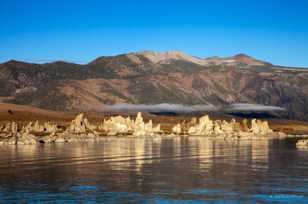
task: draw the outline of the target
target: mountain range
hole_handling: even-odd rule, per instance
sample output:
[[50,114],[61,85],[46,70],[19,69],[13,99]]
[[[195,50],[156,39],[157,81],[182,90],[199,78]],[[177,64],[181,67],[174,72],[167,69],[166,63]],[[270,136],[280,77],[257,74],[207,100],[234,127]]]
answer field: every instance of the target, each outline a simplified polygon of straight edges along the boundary
[[192,105],[208,105],[221,106],[240,103],[257,104],[282,107],[286,110],[285,118],[301,120],[308,120],[308,69],[279,66],[241,54],[224,58],[219,57],[203,58],[191,56],[178,51],[166,52],[145,51],[114,56],[100,57],[89,63],[84,65],[59,61],[42,64],[29,63],[13,60],[0,64],[0,100],[10,103],[29,105],[46,109],[61,111],[105,111],[106,107],[115,104],[158,104],[162,103]]

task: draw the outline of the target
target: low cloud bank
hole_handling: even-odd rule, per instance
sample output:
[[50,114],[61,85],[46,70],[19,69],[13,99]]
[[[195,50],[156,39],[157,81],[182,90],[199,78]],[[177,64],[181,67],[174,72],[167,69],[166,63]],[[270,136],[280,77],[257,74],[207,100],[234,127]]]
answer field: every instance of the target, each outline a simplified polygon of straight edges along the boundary
[[167,112],[184,113],[197,112],[214,111],[218,109],[215,106],[211,105],[194,105],[188,106],[190,105],[175,104],[163,103],[161,104],[122,104],[110,105],[106,107],[110,109],[117,111],[130,111],[151,112]]
[[202,112],[219,111],[223,112],[242,111],[253,111],[260,112],[281,111],[285,111],[285,109],[281,107],[275,106],[268,106],[256,104],[251,104],[241,103],[233,104],[226,106],[202,105],[194,105],[172,104],[168,103],[156,104],[127,104],[123,103],[123,104],[108,105],[107,108],[114,111],[129,111],[152,112],[156,113],[163,112],[185,113],[198,112]]
[[264,112],[273,111],[286,111],[286,109],[281,107],[275,106],[269,106],[257,104],[239,103],[235,104],[232,104],[228,106],[223,110],[228,111],[260,111]]

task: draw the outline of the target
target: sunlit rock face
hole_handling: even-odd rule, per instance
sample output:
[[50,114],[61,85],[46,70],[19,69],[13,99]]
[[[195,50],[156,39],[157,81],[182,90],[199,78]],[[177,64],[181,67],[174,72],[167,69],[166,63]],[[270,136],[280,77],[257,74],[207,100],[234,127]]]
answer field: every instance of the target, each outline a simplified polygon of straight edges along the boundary
[[63,133],[53,133],[49,135],[43,137],[39,139],[40,142],[45,143],[55,143],[72,142],[82,142],[91,141],[95,141],[99,136],[93,133],[80,133],[76,134],[65,132]]
[[213,131],[214,125],[212,119],[211,121],[207,115],[205,115],[199,119],[199,121],[196,125],[189,128],[188,133],[190,135],[208,135],[213,133]]
[[18,129],[17,123],[13,122],[8,122],[10,123],[6,123],[2,129],[1,132],[10,133],[17,133]]
[[248,124],[248,120],[247,119],[243,119],[242,122],[242,129],[244,132],[248,132],[249,130]]
[[30,123],[22,129],[26,132],[34,132],[38,134],[36,138],[38,142],[43,143],[52,143],[71,142],[84,141],[92,139],[99,136],[95,132],[96,127],[90,124],[88,120],[84,116],[83,114],[78,114],[74,120],[72,120],[70,124],[64,132],[60,129],[54,124],[49,123],[45,123],[41,125],[37,122],[33,123],[35,124]]
[[198,122],[191,122],[193,123],[191,124],[196,123],[196,125],[192,126],[188,129],[188,134],[191,135],[205,135],[222,134],[226,134],[230,133],[239,132],[241,129],[240,124],[233,119],[229,124],[226,120],[221,121],[221,120],[212,121],[207,114],[198,120]]
[[121,116],[117,116],[115,117],[111,117],[110,119],[106,120],[104,120],[102,125],[99,126],[99,130],[102,130],[107,133],[107,135],[113,136],[115,135],[119,135],[132,134],[134,125],[132,120],[128,117],[129,118],[125,118]]
[[18,133],[16,139],[16,144],[22,144],[26,145],[35,144],[37,143],[37,138],[33,135],[29,133],[25,132],[21,132],[23,133]]
[[150,120],[149,124],[145,124],[142,117],[141,113],[139,112],[137,115],[136,119],[134,123],[134,128],[133,135],[137,136],[141,136],[145,135],[147,131],[152,128],[152,123]]
[[[125,118],[121,116],[112,117],[103,121],[103,123],[97,126],[90,123],[83,113],[78,115],[71,122],[66,129],[58,128],[57,124],[45,123],[40,124],[39,121],[29,123],[19,128],[16,122],[10,122],[4,125],[0,126],[0,144],[24,144],[49,143],[71,142],[90,141],[94,141],[102,136],[124,136],[128,135],[135,136],[152,136],[163,135],[164,133],[161,128],[160,124],[154,126],[152,120],[145,122],[141,113],[138,113],[136,118],[132,119],[129,117]],[[198,119],[194,118],[188,123],[179,123],[172,127],[171,132],[173,136],[179,135],[184,136],[209,136],[235,139],[244,138],[256,138],[262,136],[278,136],[279,138],[287,136],[286,134],[274,132],[269,127],[268,122],[254,119],[251,122],[250,128],[248,125],[248,121],[244,119],[241,123],[233,119],[230,122],[218,120],[211,120],[208,115],[206,115]],[[299,142],[299,146],[304,146],[308,143]]]
[[190,124],[194,124],[188,130],[188,134],[191,135],[207,136],[208,135],[219,135],[224,134],[222,135],[243,136],[241,137],[252,135],[265,135],[273,133],[273,132],[270,128],[267,121],[263,121],[254,119],[251,122],[251,128],[248,128],[248,122],[245,118],[242,123],[238,122],[234,119],[233,118],[230,122],[218,120],[214,120],[214,121],[209,118],[209,116],[205,115],[198,120],[194,120],[190,122]]
[[182,133],[182,129],[181,124],[178,123],[178,124],[173,127],[172,130],[172,134],[180,135]]
[[84,114],[80,113],[70,124],[70,125],[66,131],[69,133],[78,134],[82,133],[93,132],[95,128],[95,127],[90,124],[87,118],[84,117]]
[[36,144],[37,142],[37,138],[24,128],[23,127],[21,131],[18,131],[18,125],[14,122],[10,123],[7,123],[2,131],[6,133],[4,138],[0,141],[0,144],[24,144],[22,145],[31,144]]
[[231,123],[230,125],[227,121],[223,120],[221,125],[222,133],[224,134],[228,133],[232,133],[233,131],[233,127]]
[[155,128],[151,120],[147,123],[144,122],[143,118],[141,113],[139,112],[135,120],[130,119],[130,117],[126,118],[125,118],[121,116],[112,117],[108,120],[104,120],[103,124],[99,127],[99,129],[105,131],[107,135],[125,135],[144,136],[152,136],[156,134],[160,134],[162,132],[159,123]]
[[136,119],[134,123],[133,130],[133,135],[136,136],[154,136],[156,134],[162,133],[160,126],[160,124],[158,124],[155,128],[153,125],[151,120],[147,123],[145,123],[142,117],[142,113],[141,115],[140,111],[137,115]]
[[48,143],[52,142],[56,143],[65,142],[79,142],[96,139],[99,136],[96,131],[97,127],[91,124],[90,123],[87,118],[84,117],[84,114],[80,113],[82,114],[77,115],[75,119],[71,121],[70,125],[69,126],[64,132],[55,134],[55,132],[41,139],[41,141]]
[[40,125],[38,121],[37,120],[34,124],[31,122],[30,122],[25,126],[23,127],[24,131],[30,132],[45,133],[54,133],[60,130],[58,129],[57,125],[49,123],[50,122],[43,123],[45,124]]
[[60,130],[56,125],[49,123],[40,124],[37,120],[35,123],[31,122],[24,126],[18,131],[18,125],[14,122],[12,122],[0,127],[0,135],[1,139],[0,143],[5,144],[23,144],[48,143],[75,142],[93,140],[97,139],[101,136],[115,136],[122,135],[145,136],[154,136],[162,133],[160,125],[154,126],[151,120],[145,123],[140,112],[138,114],[135,120],[134,120],[120,116],[114,117],[104,121],[100,126],[96,126],[89,123],[88,119],[82,114],[77,115],[75,119],[71,121],[71,122],[65,131]]
[[60,143],[67,142],[66,137],[65,139],[64,134],[60,134],[52,133],[48,135],[40,138],[39,141],[45,143]]
[[17,143],[17,139],[20,135],[18,133],[18,127],[17,123],[13,122],[8,122],[10,123],[6,123],[1,129],[1,133],[0,133],[2,140],[1,139],[0,144],[15,144]]
[[303,139],[298,141],[297,140],[296,146],[297,148],[304,149],[308,149],[308,139]]
[[259,134],[264,135],[272,133],[273,131],[270,129],[267,121],[263,121],[254,119],[251,122],[251,127],[250,131],[255,134]]

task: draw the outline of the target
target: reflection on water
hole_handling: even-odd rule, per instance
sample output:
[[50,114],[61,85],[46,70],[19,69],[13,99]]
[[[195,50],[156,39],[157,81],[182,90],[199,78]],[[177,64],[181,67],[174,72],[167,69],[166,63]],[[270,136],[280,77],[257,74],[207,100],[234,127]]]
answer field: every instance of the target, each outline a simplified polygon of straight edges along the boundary
[[57,201],[62,202],[83,202],[88,201],[110,203],[167,203],[171,202],[186,203],[203,203],[204,201],[236,203],[240,202],[249,203],[259,202],[268,203],[308,203],[308,151],[297,151],[293,142],[273,140],[243,141],[215,141],[199,137],[179,138],[107,138],[99,142],[28,146],[0,146],[0,200],[7,203],[16,201],[33,202]]

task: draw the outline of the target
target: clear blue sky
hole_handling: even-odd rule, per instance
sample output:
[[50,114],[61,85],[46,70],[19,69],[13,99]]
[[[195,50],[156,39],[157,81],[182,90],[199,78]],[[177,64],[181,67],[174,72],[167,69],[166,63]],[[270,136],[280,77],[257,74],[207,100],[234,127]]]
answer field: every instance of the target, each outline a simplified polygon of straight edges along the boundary
[[88,62],[99,56],[110,55],[143,50],[165,51],[170,50],[180,50],[192,55],[203,57],[214,56],[229,56],[239,53],[243,53],[281,65],[308,67],[308,1],[304,0],[208,0],[88,0],[0,0],[0,62],[14,59],[35,62],[62,60],[84,63]]

